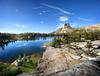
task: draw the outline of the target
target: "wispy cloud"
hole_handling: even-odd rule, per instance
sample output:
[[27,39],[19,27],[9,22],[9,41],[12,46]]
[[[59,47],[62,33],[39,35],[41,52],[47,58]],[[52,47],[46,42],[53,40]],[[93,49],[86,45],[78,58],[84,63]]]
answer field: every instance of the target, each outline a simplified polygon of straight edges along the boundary
[[45,11],[42,11],[38,14],[41,15],[45,14],[49,12],[48,10],[43,10]]
[[69,15],[73,15],[74,14],[70,12],[58,7],[47,4],[43,3],[41,3],[41,5],[54,9],[59,11],[65,14]]
[[23,29],[27,28],[27,26],[19,24],[14,24],[15,26],[21,28],[25,28]]
[[43,13],[51,12],[48,10],[44,10],[44,11],[41,12]]
[[39,15],[42,15],[44,13],[40,12]]
[[92,20],[84,18],[79,17],[78,19],[84,21],[88,21],[86,22],[92,21]]
[[60,21],[64,22],[69,20],[69,17],[65,16],[60,16],[59,18],[59,22]]

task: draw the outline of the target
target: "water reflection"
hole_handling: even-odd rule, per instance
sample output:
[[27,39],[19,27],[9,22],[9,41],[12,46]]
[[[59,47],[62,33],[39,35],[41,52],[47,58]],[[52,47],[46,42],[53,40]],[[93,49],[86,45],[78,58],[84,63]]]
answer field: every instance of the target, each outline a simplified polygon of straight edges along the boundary
[[[0,40],[0,48],[3,50],[5,50],[5,47],[9,45],[9,43],[14,43],[16,41],[27,41],[34,40],[38,40],[43,39],[41,40],[46,40],[48,37],[38,37],[31,39],[27,39],[15,40]],[[49,37],[49,38],[50,38],[51,37]]]
[[4,40],[0,40],[0,47],[3,51],[7,45],[8,46],[9,43],[14,42],[16,41]]
[[8,40],[0,41],[0,49],[1,47],[0,52],[0,61],[5,62],[12,62],[18,58],[20,56],[18,55],[23,55],[25,52],[26,55],[37,54],[42,54],[45,49],[45,48],[42,47],[43,44],[52,40],[52,38],[39,38],[35,40],[27,40],[29,39],[25,40],[15,40],[17,41],[11,40],[10,41]]

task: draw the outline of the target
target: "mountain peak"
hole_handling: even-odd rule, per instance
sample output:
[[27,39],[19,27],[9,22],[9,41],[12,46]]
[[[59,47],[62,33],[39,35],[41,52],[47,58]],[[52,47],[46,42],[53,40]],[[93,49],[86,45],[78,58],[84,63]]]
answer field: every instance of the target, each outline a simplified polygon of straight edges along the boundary
[[72,28],[69,23],[65,23],[63,27],[64,28]]
[[[62,26],[64,27],[59,28],[58,30],[54,32],[56,34],[69,33],[73,32],[75,29],[77,29],[77,28],[73,28],[71,27],[69,23],[66,23]],[[82,28],[78,28],[79,29],[81,29],[79,30],[83,29],[87,31],[100,31],[100,24],[93,24],[95,25],[90,25]]]
[[73,29],[70,25],[69,23],[65,23],[63,26],[64,27],[59,28],[56,32],[55,30],[55,33],[68,33],[73,31]]

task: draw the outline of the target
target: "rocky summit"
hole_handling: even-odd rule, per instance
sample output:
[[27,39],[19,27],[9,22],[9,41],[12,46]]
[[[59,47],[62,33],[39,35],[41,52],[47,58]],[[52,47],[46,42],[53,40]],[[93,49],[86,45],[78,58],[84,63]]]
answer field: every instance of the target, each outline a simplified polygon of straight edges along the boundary
[[69,25],[71,24],[68,23],[64,24],[64,26],[60,28],[56,31],[53,33],[57,34],[61,33],[59,34],[68,33],[69,33],[73,31],[73,28]]

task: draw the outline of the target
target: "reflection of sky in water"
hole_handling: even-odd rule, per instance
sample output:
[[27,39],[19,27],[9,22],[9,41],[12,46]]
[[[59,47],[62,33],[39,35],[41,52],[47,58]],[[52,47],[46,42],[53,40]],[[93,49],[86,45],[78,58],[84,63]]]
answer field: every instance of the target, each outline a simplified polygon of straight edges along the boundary
[[9,45],[4,47],[6,48],[3,50],[0,48],[0,61],[7,61],[8,62],[16,59],[16,57],[20,56],[18,55],[23,55],[24,53],[28,55],[32,54],[33,53],[42,53],[44,50],[45,49],[41,47],[43,44],[51,40],[49,39],[45,40],[41,39],[40,40],[36,40],[24,41],[18,41],[7,44]]

